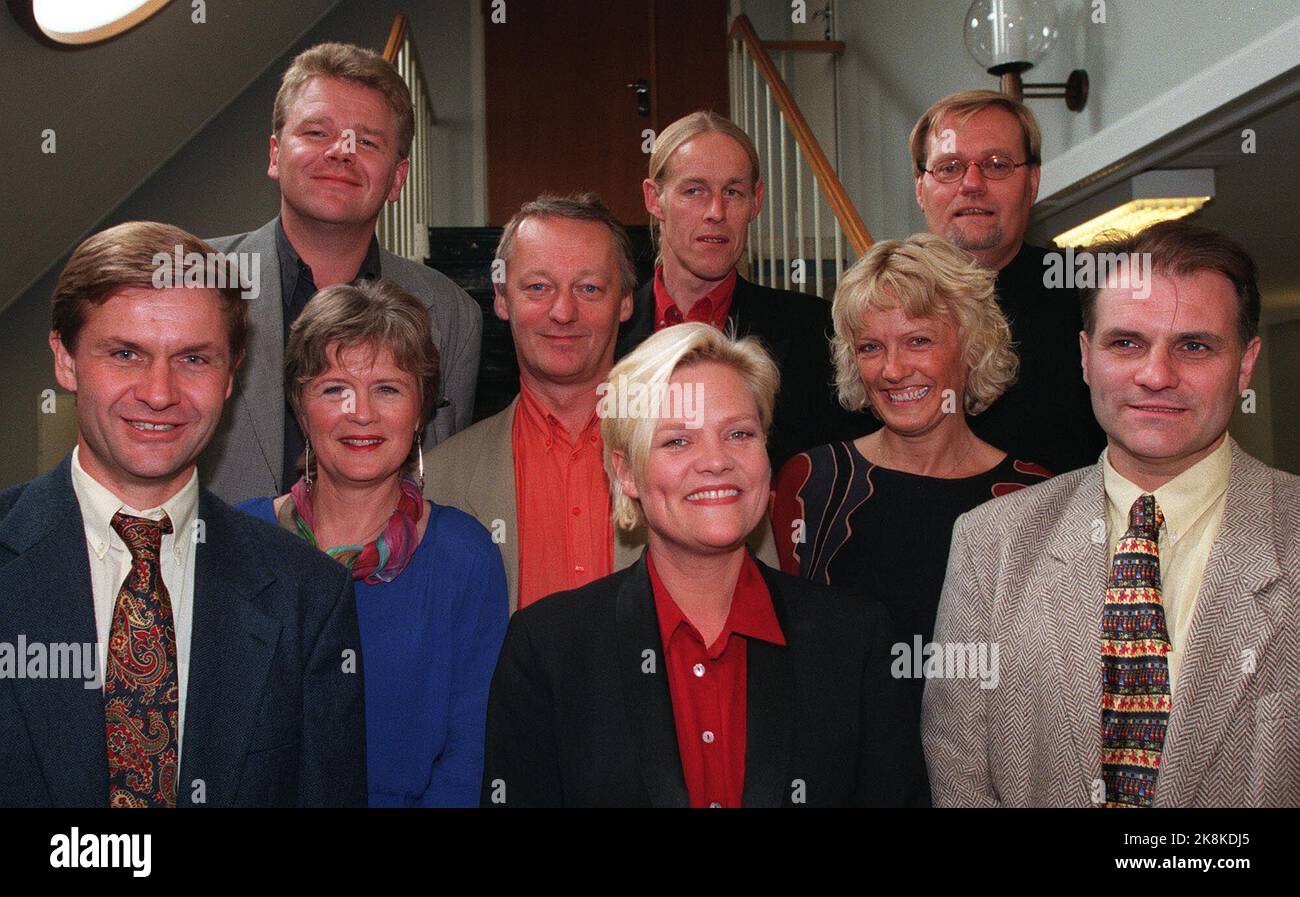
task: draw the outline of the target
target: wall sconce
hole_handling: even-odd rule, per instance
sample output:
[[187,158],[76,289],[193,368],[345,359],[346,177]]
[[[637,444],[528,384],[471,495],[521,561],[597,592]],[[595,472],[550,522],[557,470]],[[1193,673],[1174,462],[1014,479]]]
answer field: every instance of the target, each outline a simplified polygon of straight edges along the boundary
[[1057,40],[1056,12],[1052,0],[975,0],[967,11],[964,32],[967,49],[978,64],[1000,80],[1003,92],[1019,101],[1029,98],[1064,98],[1068,109],[1077,113],[1085,107],[1089,89],[1088,74],[1082,69],[1073,70],[1065,83],[1023,84],[1021,75],[1043,59]]
[[1214,169],[1171,169],[1143,172],[1050,219],[1051,230],[1058,232],[1053,242],[1060,248],[1074,247],[1081,248],[1091,244],[1097,236],[1106,231],[1121,231],[1132,234],[1160,221],[1177,219],[1198,211],[1215,195]]

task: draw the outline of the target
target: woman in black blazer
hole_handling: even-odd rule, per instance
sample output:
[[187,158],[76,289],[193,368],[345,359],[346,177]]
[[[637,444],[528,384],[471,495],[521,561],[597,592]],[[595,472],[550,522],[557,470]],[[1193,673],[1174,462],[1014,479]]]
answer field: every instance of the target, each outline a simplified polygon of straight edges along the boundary
[[905,708],[904,682],[891,677],[891,624],[881,604],[789,576],[755,561],[744,542],[767,510],[771,475],[764,443],[780,376],[757,340],[735,340],[708,325],[687,323],[656,333],[613,368],[600,407],[606,469],[612,483],[614,523],[622,530],[648,526],[648,550],[635,565],[582,588],[543,599],[513,616],[490,692],[482,799],[484,806],[871,806],[925,802],[911,771],[921,747]]

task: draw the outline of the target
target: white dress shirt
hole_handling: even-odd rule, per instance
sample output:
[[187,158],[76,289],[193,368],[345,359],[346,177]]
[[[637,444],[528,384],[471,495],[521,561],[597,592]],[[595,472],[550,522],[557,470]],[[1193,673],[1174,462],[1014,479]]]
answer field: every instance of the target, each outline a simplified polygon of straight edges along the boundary
[[71,463],[73,487],[83,518],[90,569],[98,647],[97,659],[101,682],[105,676],[107,645],[117,596],[131,568],[131,556],[128,548],[111,525],[112,518],[119,510],[124,514],[158,520],[166,513],[172,522],[173,532],[162,536],[160,555],[161,576],[170,598],[176,641],[179,709],[177,767],[179,772],[181,741],[184,727],[194,591],[198,492],[197,468],[182,488],[159,507],[139,511],[126,505],[111,491],[88,474],[79,463],[78,448],[74,448]]

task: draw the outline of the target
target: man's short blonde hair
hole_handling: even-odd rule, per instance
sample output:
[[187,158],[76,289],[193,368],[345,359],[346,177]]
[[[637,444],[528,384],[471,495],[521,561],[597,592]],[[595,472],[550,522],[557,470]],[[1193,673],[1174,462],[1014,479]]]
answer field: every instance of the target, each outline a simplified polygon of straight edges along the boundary
[[398,158],[403,159],[409,155],[414,133],[414,111],[409,89],[394,66],[385,60],[382,55],[358,46],[342,43],[323,43],[312,47],[297,56],[284,74],[273,104],[273,133],[279,138],[284,127],[289,109],[304,86],[314,77],[331,78],[350,82],[378,91],[394,115],[396,126],[395,138]]
[[[633,391],[665,386],[676,371],[693,364],[710,361],[725,365],[735,370],[746,384],[756,403],[764,439],[770,429],[780,376],[777,366],[759,340],[753,337],[738,338],[704,323],[690,322],[666,328],[648,338],[611,369],[603,401],[611,408],[620,408],[619,390]],[[614,526],[631,531],[646,524],[639,501],[623,493],[614,469],[613,457],[616,452],[625,458],[637,480],[643,479],[659,419],[651,416],[620,416],[609,414],[602,416],[601,431],[604,447],[604,465],[611,487]]]
[[927,155],[929,139],[934,129],[947,118],[954,118],[957,125],[963,125],[974,115],[987,108],[1000,108],[1014,115],[1020,124],[1024,141],[1023,148],[1026,158],[1022,161],[1032,164],[1041,164],[1041,132],[1034,113],[1024,104],[1000,92],[989,90],[969,90],[952,94],[936,102],[917,121],[909,137],[909,147],[916,177],[920,177],[928,167]]
[[1020,360],[1012,348],[1009,325],[997,302],[994,287],[996,274],[978,265],[970,255],[931,233],[918,233],[902,241],[894,240],[875,243],[844,275],[836,290],[832,310],[834,333],[831,344],[840,404],[852,411],[865,409],[870,402],[857,365],[857,332],[869,311],[899,308],[909,319],[945,319],[955,327],[968,371],[962,405],[967,414],[978,414],[994,402],[1016,379]]
[[[561,196],[546,194],[523,204],[504,227],[496,248],[494,259],[502,262],[507,276],[518,228],[526,221],[532,219],[562,219],[593,222],[604,225],[609,232],[620,279],[619,287],[620,297],[634,291],[637,284],[635,261],[631,242],[626,230],[596,193],[588,192]],[[496,293],[503,296],[507,295],[506,283],[494,280],[493,285]]]

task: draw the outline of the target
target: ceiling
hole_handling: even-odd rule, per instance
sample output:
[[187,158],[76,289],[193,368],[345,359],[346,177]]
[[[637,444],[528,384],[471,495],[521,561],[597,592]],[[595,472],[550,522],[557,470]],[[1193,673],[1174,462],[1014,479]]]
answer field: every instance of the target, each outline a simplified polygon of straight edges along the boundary
[[[1300,99],[1294,99],[1159,166],[1163,168],[1211,168],[1215,170],[1216,196],[1197,217],[1198,222],[1234,237],[1248,249],[1259,266],[1265,319],[1273,321],[1300,316],[1300,253],[1297,246],[1300,230],[1300,148],[1295,136],[1300,133]],[[1254,132],[1254,152],[1244,152],[1246,128]]]

